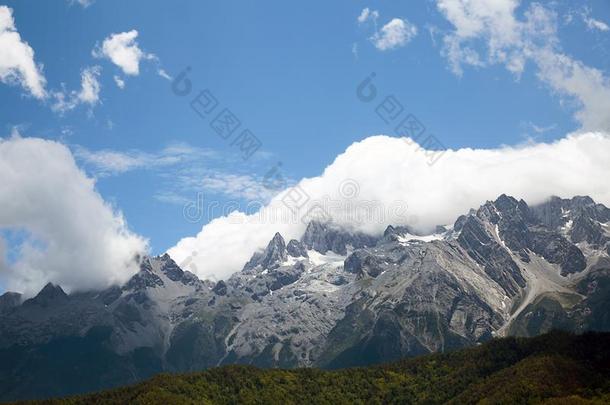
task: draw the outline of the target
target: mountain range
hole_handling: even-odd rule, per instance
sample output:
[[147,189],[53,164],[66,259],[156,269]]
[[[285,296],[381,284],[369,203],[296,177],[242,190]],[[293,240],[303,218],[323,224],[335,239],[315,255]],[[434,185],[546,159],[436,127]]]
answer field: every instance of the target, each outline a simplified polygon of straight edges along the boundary
[[48,284],[35,297],[25,300],[16,292],[0,295],[0,400],[44,398],[85,392],[134,383],[161,372],[195,371],[223,365],[238,364],[283,368],[310,367],[330,369],[367,365],[478,345],[499,336],[535,336],[558,328],[573,332],[610,331],[610,209],[584,196],[565,199],[554,197],[542,204],[530,207],[525,201],[503,195],[458,218],[453,225],[439,226],[433,234],[421,236],[407,226],[388,226],[383,234],[373,236],[336,227],[332,223],[310,222],[300,240],[286,240],[278,233],[237,272],[225,281],[201,280],[178,266],[168,255],[142,258],[140,271],[125,284],[100,291],[65,293],[61,286]]

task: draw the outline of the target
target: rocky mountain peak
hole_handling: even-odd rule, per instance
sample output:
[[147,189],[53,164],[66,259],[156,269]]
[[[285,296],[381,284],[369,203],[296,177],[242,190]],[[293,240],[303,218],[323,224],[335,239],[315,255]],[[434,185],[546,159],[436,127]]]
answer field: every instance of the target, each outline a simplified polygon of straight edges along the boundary
[[305,245],[298,241],[294,239],[292,239],[288,244],[286,248],[288,254],[293,257],[297,258],[299,257],[303,257],[307,258],[308,256],[307,249]]
[[315,220],[309,222],[305,231],[300,241],[309,247],[312,246],[321,240],[328,232],[329,225]]
[[249,270],[259,266],[264,269],[272,269],[277,267],[287,259],[287,250],[285,241],[281,234],[277,231],[263,252],[255,252],[251,258],[244,267],[244,270]]
[[286,245],[285,241],[281,234],[277,231],[274,235],[274,236],[267,246],[267,250],[281,250],[285,249]]
[[494,201],[494,205],[501,211],[507,211],[512,210],[517,207],[519,203],[514,197],[506,195],[507,194],[502,194]]
[[455,232],[461,232],[469,217],[470,217],[474,214],[471,213],[467,215],[462,215],[458,217],[453,226],[454,233]]
[[[559,229],[547,226],[558,222],[557,218],[566,215],[565,202],[559,202],[555,199],[550,201],[552,205],[532,210],[525,202],[503,194],[493,202],[488,201],[477,210],[476,217],[482,221],[482,226],[478,230],[478,239],[483,234],[492,241],[514,253],[525,263],[529,263],[531,259],[530,255],[532,252],[545,258],[549,263],[558,264],[561,268],[562,275],[579,272],[585,269],[586,261],[582,252],[565,233],[561,233]],[[474,233],[471,226],[469,232],[461,238],[462,244],[471,239]],[[545,220],[540,219],[540,212],[542,212]],[[459,225],[464,228],[464,223]]]
[[193,285],[199,283],[205,283],[198,279],[198,277],[191,272],[182,270],[172,258],[167,253],[160,256],[154,257],[144,257],[141,262],[140,267],[140,271],[133,276],[122,288],[125,290],[132,290],[137,291],[149,288],[163,287],[167,281],[187,285]]
[[576,196],[571,199],[571,203],[573,207],[577,207],[582,208],[596,205],[595,201],[590,197],[588,196]]
[[38,294],[35,298],[41,298],[50,299],[67,297],[67,295],[60,286],[49,282],[43,288]]
[[281,234],[277,232],[267,246],[264,252],[263,258],[260,264],[263,268],[271,268],[276,267],[287,259],[286,244],[284,239]]
[[159,275],[155,272],[153,264],[151,258],[147,257],[142,260],[140,267],[140,271],[133,276],[129,280],[124,286],[123,289],[128,290],[142,290],[148,288],[153,288],[157,286],[162,286],[164,285],[163,281]]
[[377,242],[378,238],[359,232],[351,232],[332,225],[315,221],[311,221],[308,225],[304,234],[300,240],[308,249],[312,249],[322,254],[326,254],[329,251],[342,255],[347,254],[347,248],[351,246],[353,248],[360,248],[374,246]]
[[0,296],[0,313],[7,311],[21,304],[22,297],[21,294],[13,292],[6,292]]
[[602,204],[597,204],[594,200],[587,196],[577,196],[567,201],[566,208],[567,210],[574,213],[574,216],[581,215],[589,218],[598,222],[605,223],[610,221],[610,209]]
[[167,253],[158,258],[161,264],[160,269],[170,280],[175,281],[179,281],[183,280],[185,273],[173,260]]
[[563,235],[573,243],[577,244],[585,242],[595,248],[602,248],[610,243],[610,236],[607,231],[608,223],[610,220],[610,209],[601,204],[597,204],[593,199],[587,196],[577,196],[570,199],[564,199],[557,197],[553,197],[544,203],[537,206],[533,209],[540,222],[550,229]]
[[526,202],[522,200],[518,200],[511,196],[503,194],[494,201],[488,201],[476,211],[476,215],[482,220],[490,222],[495,225],[502,221],[503,219],[511,221],[522,221],[528,223],[532,222],[533,219],[529,208]]
[[68,300],[68,296],[60,286],[49,282],[41,290],[35,297],[25,301],[24,304],[30,305],[34,304],[45,307],[54,304],[60,303]]
[[388,225],[383,234],[384,237],[392,235],[396,233],[396,229],[394,226],[390,225]]
[[389,225],[385,230],[383,234],[383,238],[388,241],[395,240],[400,236],[408,233],[413,234],[414,234],[409,227],[405,226],[395,226]]
[[544,224],[553,227],[564,226],[567,220],[580,216],[584,216],[590,219],[603,223],[610,221],[610,209],[601,204],[596,203],[590,196],[576,196],[570,199],[563,199],[554,195],[547,201],[534,207],[536,214]]
[[160,260],[166,262],[173,261],[173,260],[168,253],[164,253],[164,254],[157,257]]

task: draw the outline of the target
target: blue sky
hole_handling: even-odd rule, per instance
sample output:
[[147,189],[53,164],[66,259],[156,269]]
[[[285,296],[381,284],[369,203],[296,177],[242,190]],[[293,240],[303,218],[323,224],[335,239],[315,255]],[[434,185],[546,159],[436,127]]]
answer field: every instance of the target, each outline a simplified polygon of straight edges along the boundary
[[[36,98],[24,87],[7,80],[0,84],[0,136],[8,137],[11,133],[59,141],[71,149],[80,167],[97,181],[95,186],[104,199],[123,212],[131,230],[149,239],[152,252],[158,254],[173,246],[182,236],[196,234],[211,217],[189,222],[182,217],[185,203],[195,200],[199,191],[209,200],[244,202],[268,196],[260,181],[278,162],[288,183],[318,175],[351,144],[374,134],[391,134],[393,129],[375,114],[374,107],[356,98],[356,87],[372,72],[376,72],[375,85],[383,95],[393,95],[447,148],[491,148],[535,142],[551,142],[583,127],[577,115],[579,98],[563,92],[560,87],[540,78],[541,70],[529,59],[518,74],[509,70],[504,62],[463,63],[461,75],[450,64],[443,38],[456,32],[456,24],[435,1],[402,2],[394,1],[288,2],[186,1],[175,4],[169,2],[96,0],[85,6],[75,1],[4,1],[0,3],[11,8],[17,32],[33,50],[35,63],[41,65],[48,92],[78,92],[84,68],[96,67],[100,91],[94,103],[81,102],[60,112],[54,97]],[[599,0],[576,5],[563,0],[543,5],[555,15],[560,52],[607,76],[610,64],[610,2]],[[244,161],[236,147],[220,137],[188,105],[197,90],[209,89],[223,108],[229,108],[263,145],[250,159]],[[104,40],[115,34],[137,30],[136,44],[143,53],[138,75],[130,75],[100,52]],[[417,34],[384,50],[375,44],[375,34],[395,18],[414,28]],[[194,93],[183,98],[172,92],[172,80],[188,66]],[[533,4],[524,0],[515,7],[514,17],[522,21]],[[476,50],[484,49],[487,38],[484,32],[469,45]],[[358,22],[364,8],[375,14]],[[124,89],[116,85],[115,76],[124,82]],[[160,69],[172,78],[161,77]]]

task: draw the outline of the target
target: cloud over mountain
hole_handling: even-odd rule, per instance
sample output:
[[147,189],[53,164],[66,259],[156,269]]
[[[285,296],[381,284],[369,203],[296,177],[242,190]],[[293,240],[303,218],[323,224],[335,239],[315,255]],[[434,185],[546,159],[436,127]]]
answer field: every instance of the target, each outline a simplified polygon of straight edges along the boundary
[[[381,233],[388,224],[409,225],[421,231],[429,231],[436,225],[452,224],[458,216],[503,193],[524,199],[531,204],[540,203],[552,195],[564,196],[589,195],[601,203],[610,204],[610,194],[606,180],[610,175],[610,160],[606,157],[610,146],[610,136],[602,133],[573,134],[556,142],[490,149],[463,149],[447,151],[431,166],[428,152],[409,139],[384,136],[374,136],[353,144],[317,177],[304,179],[294,188],[282,191],[256,214],[247,215],[238,210],[209,222],[196,236],[183,239],[167,252],[179,263],[190,257],[200,277],[224,278],[239,270],[255,250],[264,247],[277,231],[287,239],[300,237],[309,219],[321,217],[331,219],[334,223],[370,233]],[[185,208],[185,215],[207,209],[215,202],[204,200]],[[233,207],[245,212],[247,207]]]
[[[6,289],[23,292],[27,295],[35,294],[46,282],[56,283],[68,290],[79,290],[101,288],[124,282],[138,270],[137,256],[146,253],[147,244],[145,240],[129,231],[123,217],[104,201],[95,189],[94,181],[86,176],[77,166],[68,148],[56,142],[37,138],[24,138],[14,136],[0,141],[0,171],[2,178],[0,185],[0,277]],[[17,232],[18,237],[8,238],[6,231]]]

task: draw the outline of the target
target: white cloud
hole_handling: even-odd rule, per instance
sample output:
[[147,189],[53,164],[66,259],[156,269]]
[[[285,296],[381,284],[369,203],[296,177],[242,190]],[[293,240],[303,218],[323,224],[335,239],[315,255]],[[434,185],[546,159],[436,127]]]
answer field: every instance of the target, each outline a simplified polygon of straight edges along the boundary
[[460,43],[459,39],[454,36],[445,36],[443,39],[444,46],[443,53],[448,60],[453,73],[459,76],[463,75],[462,64],[466,64],[475,67],[480,67],[484,66],[484,62],[481,59],[477,51]]
[[584,20],[590,30],[598,30],[603,31],[605,32],[610,30],[610,26],[604,22],[590,17],[584,19]]
[[275,193],[265,186],[262,180],[253,176],[248,175],[219,172],[205,174],[200,177],[199,181],[194,184],[195,188],[199,185],[203,191],[226,196],[230,198],[239,198],[252,201],[267,202]]
[[[221,195],[231,199],[241,199],[266,202],[272,197],[273,192],[260,177],[250,173],[232,173],[225,166],[232,158],[218,154],[215,150],[194,147],[186,144],[173,144],[157,152],[146,152],[138,150],[118,151],[109,149],[94,151],[89,150],[81,146],[74,146],[74,154],[79,162],[97,177],[116,175],[136,170],[144,170],[155,171],[159,178],[158,184],[159,188],[155,193],[155,197],[162,202],[177,204],[181,204],[192,199],[197,192],[204,192],[208,195]],[[292,180],[284,179],[286,183]]]
[[69,0],[69,1],[71,5],[76,4],[78,4],[84,8],[86,8],[93,4],[96,1],[94,0]]
[[153,60],[157,58],[154,55],[143,52],[136,41],[138,34],[138,30],[130,30],[132,31],[112,34],[104,40],[101,46],[96,48],[92,53],[94,57],[102,58],[106,58],[112,61],[116,65],[121,68],[125,74],[135,76],[139,75],[140,60]]
[[[513,51],[512,47],[521,41],[521,32],[519,23],[514,19],[514,12],[519,2],[515,0],[500,0],[491,2],[484,0],[437,0],[438,8],[448,21],[453,24],[455,30],[445,36],[444,41],[445,45],[444,54],[449,59],[453,72],[459,75],[462,71],[462,64],[477,66],[484,66],[483,59],[475,49],[477,39],[483,41],[487,52],[487,62],[494,63],[517,57]],[[518,63],[513,62],[514,67],[519,67]]]
[[404,46],[414,38],[417,34],[417,27],[404,19],[395,18],[382,27],[380,31],[375,33],[371,39],[376,48],[383,51],[393,49]]
[[[606,158],[610,146],[610,137],[596,132],[570,136],[550,144],[535,144],[486,150],[480,149],[449,150],[432,166],[428,165],[429,155],[404,139],[381,136],[371,137],[353,144],[317,177],[302,180],[298,185],[309,197],[308,203],[298,210],[297,218],[291,218],[290,210],[280,201],[287,196],[287,190],[280,193],[256,215],[235,212],[211,221],[194,237],[184,238],[168,251],[175,260],[182,261],[194,251],[198,252],[195,260],[200,276],[224,278],[241,269],[254,251],[264,247],[277,230],[286,238],[299,238],[306,227],[299,219],[317,204],[322,204],[335,223],[371,233],[381,233],[388,224],[407,224],[422,230],[432,229],[435,225],[453,223],[457,217],[487,200],[506,193],[535,204],[552,195],[568,196],[589,194],[598,201],[610,205],[610,192],[606,179],[610,177],[610,159]],[[386,214],[374,216],[372,220],[354,221],[351,211],[371,203]],[[346,178],[357,191],[347,198],[340,192],[346,183]]]
[[[184,165],[173,167],[171,171],[160,172],[160,178],[166,181],[160,183],[160,189],[156,194],[162,202],[174,203],[193,200],[197,194],[205,194],[206,198],[218,198],[218,196],[230,200],[226,204],[242,205],[243,201],[261,206],[267,203],[278,191],[278,187],[274,185],[268,186],[263,177],[248,173],[235,173],[223,168],[195,164],[195,165]],[[290,184],[291,179],[283,179],[283,184]]]
[[119,174],[138,169],[151,169],[181,164],[187,164],[191,166],[198,161],[208,161],[216,158],[217,153],[211,149],[194,147],[187,144],[177,143],[164,148],[157,152],[151,153],[138,150],[134,150],[120,151],[108,149],[92,151],[81,146],[74,146],[74,153],[78,160],[82,162],[86,167],[91,168],[94,174],[103,176]]
[[54,110],[62,113],[73,109],[82,104],[92,107],[99,103],[99,95],[101,88],[99,81],[99,77],[101,72],[101,67],[97,66],[84,68],[81,74],[81,89],[78,91],[70,91],[72,92],[63,91],[53,92],[52,94],[55,99],[55,101],[51,107]]
[[439,9],[451,23],[455,26],[456,30],[455,35],[461,38],[472,38],[487,34],[491,37],[493,37],[493,41],[496,46],[513,42],[518,34],[517,23],[514,18],[514,12],[519,3],[519,0],[498,0],[494,1],[482,0],[437,0],[437,5]]
[[363,9],[357,19],[358,23],[362,24],[369,20],[374,20],[372,21],[376,22],[379,16],[379,12],[376,10],[370,10],[368,7]]
[[188,204],[192,201],[192,197],[188,197],[176,192],[167,190],[157,191],[154,195],[155,199],[163,203],[181,206],[184,206]]
[[610,108],[608,108],[608,100],[610,100],[610,79],[603,74],[600,70],[586,66],[581,62],[575,60],[564,54],[546,49],[536,54],[534,58],[539,68],[538,77],[555,91],[561,95],[569,96],[577,101],[577,110],[575,114],[576,119],[581,123],[584,129],[593,130],[610,130]]
[[580,14],[583,21],[586,25],[588,29],[593,31],[596,30],[605,32],[610,31],[610,26],[604,22],[591,17],[591,12],[592,12],[590,8],[584,8]]
[[116,75],[114,75],[113,78],[116,84],[120,89],[124,89],[125,85],[125,81],[120,77]]
[[95,66],[84,69],[81,75],[81,89],[77,96],[80,102],[88,104],[95,105],[99,100],[99,94],[101,86],[100,85],[98,79],[101,69],[99,66]]
[[562,52],[559,42],[557,16],[555,12],[537,3],[531,4],[521,19],[516,17],[515,12],[520,2],[516,0],[499,0],[495,1],[475,0],[437,0],[438,9],[453,26],[454,30],[445,35],[443,53],[447,58],[453,72],[458,75],[462,74],[464,65],[483,67],[493,64],[503,64],[509,71],[518,76],[523,72],[528,62],[532,62],[539,79],[553,91],[575,101],[575,116],[585,130],[610,130],[610,111],[607,107],[607,101],[610,97],[610,80],[598,69],[587,66]]
[[12,137],[6,140],[0,140],[0,171],[3,175],[0,190],[0,229],[25,230],[28,236],[18,248],[17,260],[0,263],[0,276],[7,289],[33,295],[48,282],[58,283],[69,291],[104,288],[110,285],[123,283],[138,271],[137,256],[146,252],[147,242],[129,231],[121,214],[113,210],[95,190],[95,183],[78,168],[68,148],[56,142],[35,138]]
[[19,33],[16,29],[12,13],[12,9],[6,6],[0,6],[0,81],[6,84],[19,84],[32,95],[39,99],[44,99],[46,96],[45,86],[46,82],[42,72],[42,67],[36,64],[34,58],[34,52],[27,42],[23,41]]
[[102,150],[93,152],[83,147],[75,147],[75,156],[80,160],[84,161],[87,165],[91,166],[96,174],[101,176],[118,174],[155,164],[160,164],[153,155],[140,152],[121,152],[110,150]]

